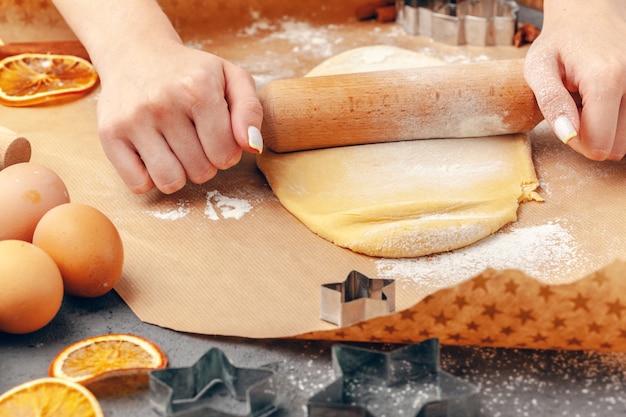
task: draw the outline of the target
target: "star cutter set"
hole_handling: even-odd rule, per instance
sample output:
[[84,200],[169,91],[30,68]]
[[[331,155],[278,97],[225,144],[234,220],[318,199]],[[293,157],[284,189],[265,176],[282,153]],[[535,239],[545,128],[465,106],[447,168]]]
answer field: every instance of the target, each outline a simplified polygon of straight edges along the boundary
[[[478,417],[480,405],[479,392],[477,387],[441,370],[439,358],[439,343],[437,339],[429,339],[421,343],[409,345],[387,352],[340,345],[332,346],[332,362],[337,379],[315,394],[307,402],[308,417],[381,417],[385,416],[440,417]],[[239,368],[233,365],[221,350],[212,348],[191,367],[157,370],[150,373],[151,404],[157,413],[164,416],[187,417],[255,417],[268,416],[280,410],[274,372],[264,368]]]
[[150,390],[153,409],[162,416],[188,417],[256,417],[267,416],[276,411],[277,393],[272,381],[273,371],[261,368],[240,368],[233,365],[221,350],[214,348],[207,351],[192,367],[171,368],[150,372]]
[[348,276],[343,282],[338,283],[322,284],[321,292],[320,318],[341,327],[350,325],[361,321],[395,312],[395,281],[390,279],[371,279],[356,271],[351,271]]
[[440,369],[439,358],[439,343],[437,339],[429,339],[418,344],[409,345],[389,352],[381,352],[339,345],[333,346],[333,366],[338,379],[308,400],[308,417],[376,417],[389,416],[442,417],[478,417],[480,405],[478,388]]
[[517,25],[517,17],[519,10],[519,5],[513,0],[396,0],[397,21],[404,29],[409,34],[431,37],[434,41],[455,45],[498,46],[503,45],[512,45]]

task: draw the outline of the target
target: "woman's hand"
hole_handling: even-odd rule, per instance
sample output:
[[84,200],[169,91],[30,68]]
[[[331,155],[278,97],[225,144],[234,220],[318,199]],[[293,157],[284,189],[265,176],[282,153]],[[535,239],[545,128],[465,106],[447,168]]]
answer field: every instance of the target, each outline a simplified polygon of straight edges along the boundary
[[146,192],[155,186],[164,193],[172,193],[183,188],[187,180],[200,184],[212,178],[218,170],[230,168],[240,160],[242,151],[261,152],[263,144],[260,132],[262,109],[252,77],[242,69],[216,56],[184,46],[172,25],[155,0],[118,0],[96,1],[52,0],[87,49],[102,82],[98,106],[98,126],[103,149],[129,188],[136,193]]
[[166,45],[159,45],[157,50],[143,47],[125,56],[127,60],[113,67],[108,67],[101,72],[102,91],[98,102],[98,117],[99,133],[104,151],[130,189],[136,193],[146,192],[155,186],[164,193],[171,193],[182,189],[188,179],[195,183],[204,183],[216,175],[217,171],[229,168],[238,163],[243,151],[260,152],[263,145],[259,130],[262,122],[262,107],[257,97],[254,81],[248,73],[231,63],[208,53],[188,48],[176,42]]
[[[529,49],[525,64],[525,74],[527,82],[534,92],[541,111],[559,138],[578,152],[592,160],[621,160],[626,153],[626,2],[622,0],[544,0],[544,21],[542,33]],[[580,104],[571,96],[576,92],[582,100]]]

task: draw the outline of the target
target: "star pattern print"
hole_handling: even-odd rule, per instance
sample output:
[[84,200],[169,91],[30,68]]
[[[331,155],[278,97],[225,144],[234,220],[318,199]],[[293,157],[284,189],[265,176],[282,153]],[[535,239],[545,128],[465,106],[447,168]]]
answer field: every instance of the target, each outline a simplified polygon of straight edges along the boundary
[[31,29],[40,32],[42,28],[45,29],[54,28],[60,25],[64,25],[64,21],[50,0],[0,0],[0,25],[19,25],[20,28],[27,30]]
[[409,309],[336,330],[313,332],[300,336],[307,339],[343,340],[370,342],[413,343],[435,337],[443,344],[522,348],[611,351],[626,351],[626,281],[623,276],[623,270],[615,264],[579,281],[563,285],[547,285],[516,271],[500,272],[489,270],[472,279],[430,295]]

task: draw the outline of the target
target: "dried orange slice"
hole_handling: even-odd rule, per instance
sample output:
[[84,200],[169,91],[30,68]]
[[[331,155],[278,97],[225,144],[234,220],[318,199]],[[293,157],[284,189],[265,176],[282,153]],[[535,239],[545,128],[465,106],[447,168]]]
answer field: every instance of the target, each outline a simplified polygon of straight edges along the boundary
[[0,61],[0,103],[9,106],[27,106],[80,97],[95,87],[98,80],[97,72],[90,62],[81,58],[70,55],[39,54],[28,53],[6,57]]
[[85,339],[68,346],[58,353],[51,363],[48,376],[61,378],[82,384],[98,396],[106,395],[125,394],[147,386],[149,382],[149,372],[156,369],[161,369],[167,367],[167,358],[159,346],[145,338],[130,334],[108,334]]
[[57,378],[40,378],[22,384],[11,389],[0,396],[0,416],[43,417],[65,416],[86,417],[104,417],[101,406],[93,393],[83,386],[74,382]]

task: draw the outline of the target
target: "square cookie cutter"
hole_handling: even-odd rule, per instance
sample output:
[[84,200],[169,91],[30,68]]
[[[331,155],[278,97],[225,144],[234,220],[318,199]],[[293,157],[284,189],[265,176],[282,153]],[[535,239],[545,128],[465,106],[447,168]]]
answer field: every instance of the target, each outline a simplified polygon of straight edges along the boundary
[[159,415],[171,417],[262,417],[272,415],[277,409],[277,392],[272,379],[275,371],[258,368],[241,368],[234,366],[220,349],[212,348],[190,367],[171,368],[150,372],[150,390],[152,407]]
[[307,403],[308,417],[374,417],[393,416],[434,417],[478,417],[480,410],[479,391],[477,387],[440,369],[438,339],[428,339],[421,343],[410,345],[388,352],[381,352],[365,349],[339,345],[333,346],[333,366],[338,379],[311,397]]
[[351,271],[343,282],[323,284],[321,288],[320,318],[324,320],[342,327],[372,318],[395,312],[395,281],[390,279],[372,279],[357,271]]
[[410,34],[430,37],[435,41],[454,45],[503,46],[512,45],[517,26],[518,4],[513,0],[396,0],[397,17],[396,21]]

